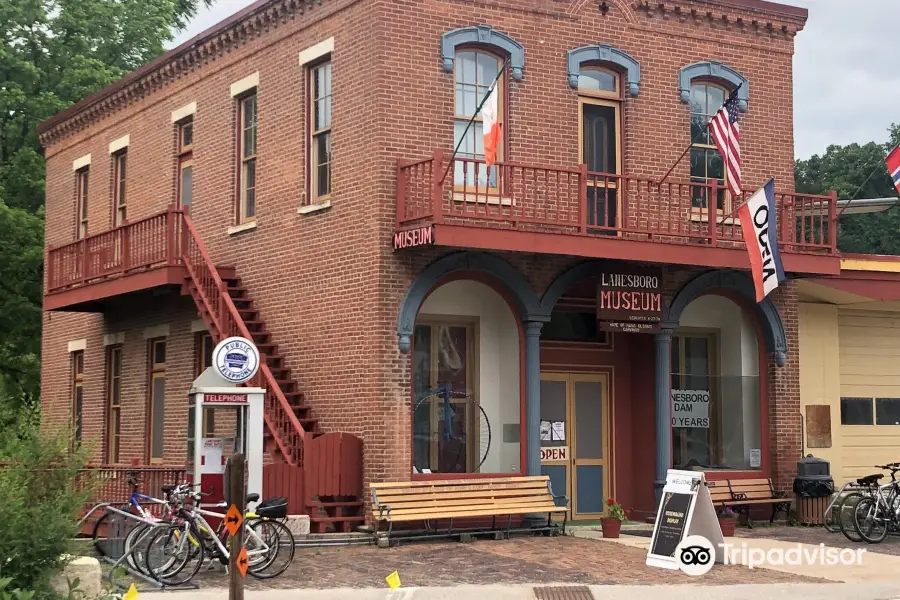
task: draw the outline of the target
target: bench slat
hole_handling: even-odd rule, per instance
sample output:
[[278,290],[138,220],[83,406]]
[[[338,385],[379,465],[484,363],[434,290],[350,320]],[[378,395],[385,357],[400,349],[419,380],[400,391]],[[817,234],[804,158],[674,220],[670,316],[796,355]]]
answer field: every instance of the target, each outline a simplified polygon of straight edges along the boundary
[[452,506],[478,504],[483,504],[487,503],[497,505],[512,502],[537,500],[544,501],[550,500],[547,494],[539,495],[517,496],[497,498],[487,497],[475,498],[471,497],[421,500],[405,500],[383,501],[379,500],[379,506],[390,506],[394,509],[412,506]]
[[434,506],[392,507],[391,514],[392,518],[395,514],[400,514],[454,512],[465,512],[471,510],[491,510],[501,511],[511,508],[550,506],[554,506],[554,504],[545,500],[538,500],[530,502],[522,502],[502,504],[488,503],[476,503],[460,506]]
[[427,497],[433,495],[443,495],[453,493],[495,493],[499,491],[509,491],[513,493],[534,493],[541,492],[546,493],[548,488],[546,482],[524,485],[514,485],[502,484],[495,487],[487,486],[463,486],[435,488],[399,489],[382,490],[375,488],[374,491],[379,499],[398,496],[421,497]]
[[502,516],[540,512],[544,513],[557,512],[565,512],[568,510],[563,507],[550,506],[540,509],[534,506],[528,506],[526,507],[509,507],[500,513],[495,509],[463,511],[435,511],[430,513],[418,514],[407,513],[398,515],[391,515],[390,521],[419,521],[433,519],[439,519],[460,518],[482,516]]
[[489,478],[457,479],[445,479],[393,482],[371,483],[369,488],[385,489],[401,487],[407,487],[411,488],[433,486],[437,487],[446,486],[454,486],[462,484],[477,484],[506,483],[527,482],[542,481],[546,482],[550,477],[549,476],[524,476]]

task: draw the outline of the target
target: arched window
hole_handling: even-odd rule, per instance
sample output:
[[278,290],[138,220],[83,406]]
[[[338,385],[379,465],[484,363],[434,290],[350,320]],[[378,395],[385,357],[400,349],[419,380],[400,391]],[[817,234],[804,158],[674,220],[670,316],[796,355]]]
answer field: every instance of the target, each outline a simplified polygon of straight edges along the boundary
[[602,95],[611,95],[617,97],[620,95],[619,75],[611,70],[595,66],[582,66],[578,76],[578,92],[583,93]]
[[[484,160],[484,134],[481,114],[475,114],[496,78],[503,62],[498,56],[480,49],[457,50],[455,57],[455,88],[454,147],[460,147],[457,157],[479,160]],[[484,164],[458,161],[454,164],[455,172],[455,185],[462,186],[497,187],[497,168],[486,169]],[[497,160],[502,161],[504,153],[503,135],[506,123],[503,117],[505,106],[505,86],[502,78],[497,82],[496,91],[498,95],[498,113],[502,124],[500,145]],[[474,122],[469,126],[474,114]]]
[[[723,157],[716,146],[707,125],[712,117],[724,103],[729,93],[724,87],[710,81],[696,80],[691,83],[690,92],[690,105],[691,109],[690,130],[691,139],[694,143],[691,150],[690,173],[692,182],[708,184],[717,181],[719,186],[717,193],[716,206],[717,211],[728,211],[729,198],[725,188]],[[692,203],[695,208],[710,208],[709,199],[709,189],[704,187],[694,187],[692,195]]]

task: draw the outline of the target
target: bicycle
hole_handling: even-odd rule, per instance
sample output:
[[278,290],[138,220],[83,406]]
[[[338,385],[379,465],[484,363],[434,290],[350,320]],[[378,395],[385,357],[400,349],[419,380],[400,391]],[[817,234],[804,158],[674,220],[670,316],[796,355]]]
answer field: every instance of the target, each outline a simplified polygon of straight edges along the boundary
[[[417,450],[414,454],[414,466],[420,473],[429,468],[441,472],[477,472],[486,460],[491,447],[492,437],[490,422],[483,407],[465,392],[454,392],[450,384],[444,383],[425,392],[416,403],[413,410],[414,444]],[[436,457],[432,456],[434,440],[438,440]],[[478,453],[470,466],[469,454],[474,451]],[[470,444],[477,444],[477,448],[470,448]]]
[[883,478],[884,474],[872,474],[844,484],[834,497],[823,513],[823,523],[826,530],[832,533],[840,531],[848,540],[856,542],[862,541],[862,537],[857,537],[852,517],[856,504],[862,498],[875,493],[878,481]]
[[878,467],[890,470],[891,474],[891,482],[877,487],[877,492],[860,500],[853,512],[853,524],[860,537],[869,543],[879,543],[885,539],[890,530],[896,531],[900,530],[900,482],[896,480],[896,475],[900,470],[900,463],[894,463]]
[[[175,523],[157,532],[149,542],[145,557],[146,567],[151,576],[167,585],[181,585],[191,580],[200,569],[209,551],[209,562],[217,559],[224,565],[228,565],[230,556],[227,546],[227,536],[224,523],[225,515],[200,508],[199,501],[205,494],[195,493],[191,495],[194,502],[194,507],[182,506],[177,510]],[[272,505],[272,499],[259,505],[256,512],[247,513],[244,522],[245,545],[249,561],[248,571],[256,578],[267,579],[282,574],[292,563],[295,549],[292,533],[276,518],[286,518],[286,499],[276,499],[285,501],[277,506]],[[288,558],[284,565],[272,572],[267,571],[281,552],[282,547],[287,548]],[[220,526],[215,531],[206,519],[207,516],[221,519]],[[259,498],[259,494],[249,494],[247,502],[256,502]],[[194,565],[183,575],[184,569],[192,560]],[[225,504],[221,502],[217,507],[224,508]]]

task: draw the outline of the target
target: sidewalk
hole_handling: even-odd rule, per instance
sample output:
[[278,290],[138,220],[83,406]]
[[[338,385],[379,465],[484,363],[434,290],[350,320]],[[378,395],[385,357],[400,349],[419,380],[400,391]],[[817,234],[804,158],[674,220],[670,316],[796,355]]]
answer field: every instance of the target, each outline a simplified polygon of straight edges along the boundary
[[[894,556],[872,552],[864,544],[841,544],[842,538],[835,537],[826,547],[860,549],[866,550],[862,558],[862,565],[764,565],[765,569],[779,572],[829,580],[833,582],[852,583],[894,583],[900,591],[900,556]],[[797,548],[798,543],[765,538],[732,537],[726,539],[726,543],[733,544],[734,549],[740,549],[744,543],[748,549],[757,548],[767,552],[773,549],[785,550]],[[623,534],[619,539],[604,539],[600,532],[592,530],[573,531],[574,536],[614,543],[646,551],[650,544],[650,538]],[[816,549],[818,545],[800,544],[803,548]],[[748,564],[743,561],[739,564]]]
[[[571,589],[582,593],[554,596],[574,600],[589,599],[584,593],[588,590],[594,600],[644,600],[648,598],[663,598],[670,600],[768,600],[801,598],[805,600],[887,600],[900,598],[900,582],[893,584],[771,584],[712,586],[679,585],[659,586],[622,585],[604,586],[592,586]],[[294,589],[246,590],[245,600],[501,600],[535,600],[536,596],[533,586],[500,586],[492,585],[431,588],[404,588],[394,591],[386,589],[338,589],[318,590]],[[141,593],[138,600],[225,600],[229,595],[225,587],[200,591],[157,593]]]

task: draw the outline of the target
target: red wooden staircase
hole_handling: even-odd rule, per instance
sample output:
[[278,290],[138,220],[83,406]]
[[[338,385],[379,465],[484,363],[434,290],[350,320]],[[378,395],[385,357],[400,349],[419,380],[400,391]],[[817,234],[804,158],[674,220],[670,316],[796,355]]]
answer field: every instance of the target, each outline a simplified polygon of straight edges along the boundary
[[[311,527],[314,532],[322,532],[333,526],[340,531],[349,531],[357,524],[364,522],[362,495],[362,441],[348,434],[322,432],[285,360],[242,281],[231,268],[218,269],[214,265],[189,217],[184,215],[181,236],[182,259],[188,273],[184,290],[194,298],[200,315],[216,344],[227,337],[239,336],[252,340],[259,350],[262,358],[258,373],[248,384],[266,389],[264,400],[266,448],[277,459],[284,460],[280,471],[292,472],[292,477],[266,478],[275,485],[290,480],[298,483],[289,489],[277,488],[301,499],[297,508],[310,516]],[[290,495],[273,490],[263,490],[268,495]]]

